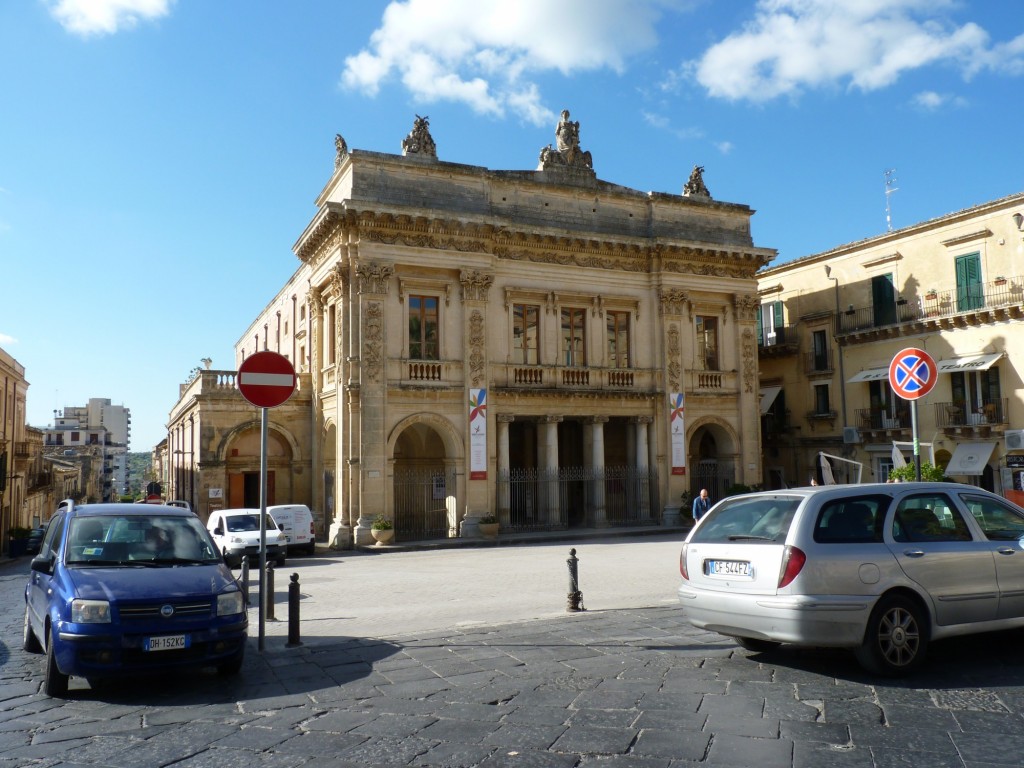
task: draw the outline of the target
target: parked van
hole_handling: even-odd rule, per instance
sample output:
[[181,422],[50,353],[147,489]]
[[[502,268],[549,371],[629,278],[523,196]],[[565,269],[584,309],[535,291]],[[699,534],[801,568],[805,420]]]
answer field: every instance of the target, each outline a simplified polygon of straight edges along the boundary
[[297,504],[267,506],[267,511],[287,537],[287,547],[289,551],[299,550],[311,554],[315,554],[315,526],[312,513],[306,505]]
[[[258,509],[242,508],[221,510],[212,513],[207,523],[207,527],[227,563],[235,568],[240,564],[243,555],[248,555],[251,564],[259,555],[260,535],[260,513]],[[286,536],[278,527],[268,509],[266,529],[267,560],[275,560],[279,568],[286,563]]]

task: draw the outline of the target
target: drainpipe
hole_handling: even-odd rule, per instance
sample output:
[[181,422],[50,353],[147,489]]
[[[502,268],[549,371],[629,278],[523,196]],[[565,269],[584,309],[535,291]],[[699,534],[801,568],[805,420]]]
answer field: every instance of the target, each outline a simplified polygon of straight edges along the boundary
[[830,265],[825,265],[825,272],[828,279],[835,281],[834,287],[835,303],[834,328],[834,340],[838,351],[842,418],[843,427],[847,426],[847,412],[843,350],[842,346],[838,340],[838,328],[840,313],[839,288],[839,280],[831,274],[832,270]]

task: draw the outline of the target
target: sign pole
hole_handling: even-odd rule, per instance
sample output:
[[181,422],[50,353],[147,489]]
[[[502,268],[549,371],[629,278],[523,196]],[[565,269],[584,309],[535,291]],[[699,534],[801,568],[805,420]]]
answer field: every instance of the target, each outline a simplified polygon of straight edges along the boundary
[[266,588],[267,579],[266,574],[266,518],[267,496],[267,447],[268,425],[268,410],[265,406],[261,411],[260,493],[260,534],[259,557],[259,586],[260,598],[258,612],[258,652],[263,653],[265,644],[265,621],[267,601]]
[[921,482],[921,466],[920,445],[918,433],[918,416],[917,399],[911,401],[911,410],[913,449],[916,481]]

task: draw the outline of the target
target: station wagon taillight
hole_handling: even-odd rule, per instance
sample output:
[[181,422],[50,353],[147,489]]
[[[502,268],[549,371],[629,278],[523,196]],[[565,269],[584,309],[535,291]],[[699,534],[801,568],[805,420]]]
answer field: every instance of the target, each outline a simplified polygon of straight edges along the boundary
[[797,547],[791,545],[787,545],[784,550],[778,585],[778,589],[788,586],[798,575],[806,562],[806,556],[804,552]]
[[680,561],[679,565],[682,578],[686,580],[689,580],[686,562],[687,544],[683,544],[681,551],[680,557]]

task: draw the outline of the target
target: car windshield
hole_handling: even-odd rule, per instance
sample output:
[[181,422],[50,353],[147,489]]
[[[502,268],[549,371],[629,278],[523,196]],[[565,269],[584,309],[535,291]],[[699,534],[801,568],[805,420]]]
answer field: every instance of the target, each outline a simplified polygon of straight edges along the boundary
[[209,535],[195,516],[154,515],[110,515],[77,517],[71,520],[64,563],[71,565],[170,565],[203,564],[219,561],[219,555]]
[[[259,516],[257,512],[256,514],[238,515],[232,515],[226,516],[226,524],[228,532],[236,532],[259,531]],[[268,514],[266,517],[266,526],[267,530],[276,530],[277,528],[272,518]]]
[[691,540],[695,542],[726,542],[731,541],[776,542],[784,541],[788,533],[790,524],[798,507],[802,501],[802,497],[786,496],[740,496],[733,499],[727,499],[707,514]]

